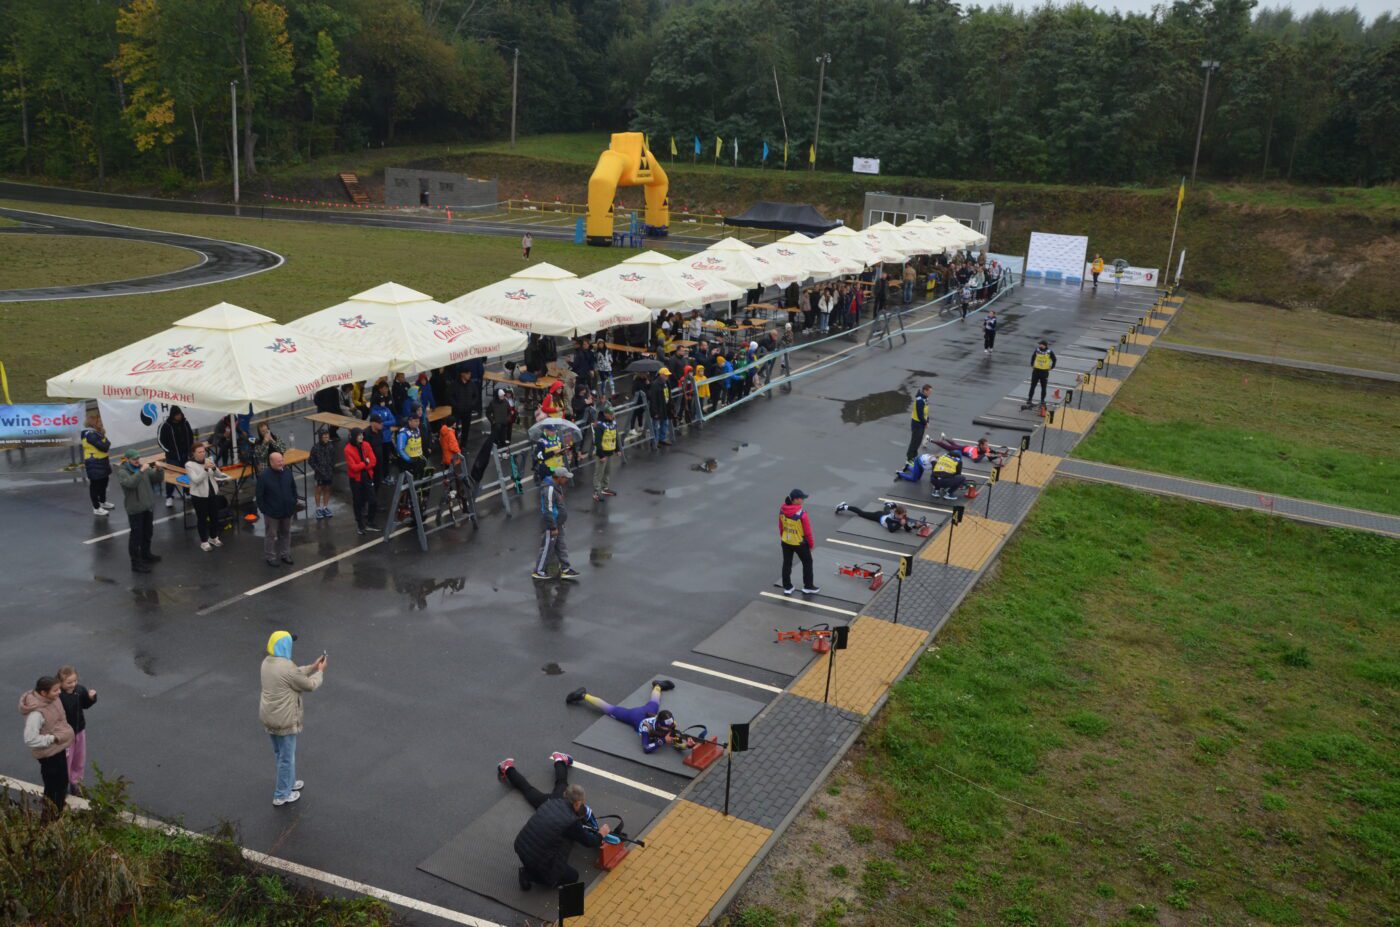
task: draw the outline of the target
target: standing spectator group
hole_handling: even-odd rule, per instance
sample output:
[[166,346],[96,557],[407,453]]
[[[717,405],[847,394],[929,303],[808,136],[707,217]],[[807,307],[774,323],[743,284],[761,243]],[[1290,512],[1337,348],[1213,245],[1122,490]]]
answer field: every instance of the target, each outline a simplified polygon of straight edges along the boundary
[[97,691],[80,686],[78,672],[71,666],[63,666],[55,676],[40,676],[33,688],[22,693],[17,704],[23,720],[23,742],[38,762],[45,800],[45,816],[55,816],[62,811],[70,794],[79,795],[85,777],[86,755],[86,728],[85,711],[96,703]]

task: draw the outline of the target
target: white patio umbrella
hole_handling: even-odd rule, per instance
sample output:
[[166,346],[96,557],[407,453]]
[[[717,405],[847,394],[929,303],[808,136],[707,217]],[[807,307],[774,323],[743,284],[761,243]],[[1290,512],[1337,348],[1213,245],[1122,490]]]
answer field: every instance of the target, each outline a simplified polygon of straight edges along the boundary
[[930,224],[957,238],[959,247],[966,248],[984,244],[988,241],[985,235],[974,230],[947,215],[942,215],[930,220]]
[[839,256],[859,262],[863,268],[881,261],[880,254],[868,245],[862,233],[843,225],[831,229],[816,240],[820,247]]
[[944,226],[936,225],[922,219],[909,220],[898,228],[901,234],[929,249],[928,253],[940,253],[947,250],[961,247],[963,236],[952,232]]
[[505,279],[462,295],[448,302],[446,306],[489,319],[514,329],[540,334],[572,337],[604,330],[615,326],[650,322],[653,314],[648,307],[601,283],[583,280],[563,269],[547,263],[541,263],[520,271]]
[[380,372],[413,372],[439,368],[468,359],[498,356],[524,350],[527,336],[490,320],[450,308],[426,295],[391,281],[351,297],[347,301],[290,322],[287,326],[329,345],[339,346],[381,360]]
[[904,263],[911,254],[928,253],[929,248],[914,243],[906,236],[900,233],[897,227],[886,221],[881,221],[870,226],[864,230],[865,239],[872,247],[881,252],[881,260],[888,263]]
[[746,243],[734,238],[724,238],[704,251],[682,260],[690,269],[715,274],[730,283],[749,289],[777,284],[784,285],[798,280],[797,270],[777,266]]
[[376,360],[325,345],[268,317],[234,305],[220,303],[173,323],[173,327],[90,361],[47,381],[47,392],[51,397],[156,400],[216,412],[266,411],[293,402],[326,387],[359,380],[378,372]]
[[793,233],[769,245],[759,248],[758,252],[772,259],[777,258],[798,264],[809,275],[822,280],[846,274],[855,274],[864,269],[864,265],[855,259],[844,256],[838,252],[825,248],[816,240],[800,233]]
[[587,276],[583,280],[609,286],[654,310],[668,309],[681,310],[697,309],[706,304],[741,298],[745,294],[743,288],[727,282],[716,275],[689,268],[685,263],[653,251],[646,251],[628,258],[615,266]]

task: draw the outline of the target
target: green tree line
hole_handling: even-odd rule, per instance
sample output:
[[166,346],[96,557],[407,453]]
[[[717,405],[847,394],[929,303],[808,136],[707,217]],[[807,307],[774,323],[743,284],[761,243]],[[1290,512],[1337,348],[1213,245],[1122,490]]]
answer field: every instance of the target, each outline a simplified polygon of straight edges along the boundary
[[64,180],[98,180],[117,174],[179,184],[228,176],[233,153],[231,82],[237,82],[240,162],[247,175],[343,150],[420,141],[491,139],[509,131],[513,61],[518,50],[520,132],[643,129],[664,161],[675,138],[680,158],[714,158],[715,137],[725,138],[723,161],[758,164],[766,141],[770,165],[804,166],[816,131],[820,61],[828,55],[821,96],[820,166],[848,167],[853,156],[879,158],[886,173],[1052,182],[1159,183],[1190,167],[1202,108],[1205,59],[1218,62],[1205,95],[1201,171],[1211,178],[1370,184],[1400,181],[1400,20],[1387,13],[1367,23],[1353,10],[1295,15],[1285,10],[1256,10],[1254,0],[1178,0],[1146,14],[1105,13],[1079,4],[1022,11],[931,0],[8,0],[0,6],[0,170]]

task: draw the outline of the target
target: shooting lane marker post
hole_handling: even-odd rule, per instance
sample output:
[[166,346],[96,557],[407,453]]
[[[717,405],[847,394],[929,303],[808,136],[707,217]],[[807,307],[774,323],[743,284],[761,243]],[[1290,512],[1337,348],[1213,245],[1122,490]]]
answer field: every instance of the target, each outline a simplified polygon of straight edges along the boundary
[[912,567],[912,555],[906,554],[900,556],[900,561],[897,574],[897,580],[896,603],[894,612],[893,623],[898,626],[899,620],[899,615],[902,591],[902,583],[904,578],[909,575]]
[[990,506],[992,487],[1000,480],[1001,465],[995,465],[990,475],[986,489],[987,496],[985,513],[984,517],[990,518]]
[[585,886],[583,882],[575,882],[559,886],[558,892],[558,902],[559,912],[558,923],[559,927],[563,927],[565,918],[582,916],[584,912],[584,894]]
[[1019,486],[1019,477],[1021,465],[1022,454],[1029,450],[1030,435],[1021,435],[1019,448],[1022,453],[1017,455],[1017,467],[1016,472],[1015,481]]
[[953,507],[953,512],[948,525],[948,540],[947,549],[945,555],[945,566],[949,565],[951,557],[951,549],[953,541],[954,528],[961,522],[965,510],[964,506],[959,505]]
[[[1062,407],[1068,410],[1071,406],[1073,401],[1075,390],[1070,388],[1066,393],[1065,399]],[[1063,431],[1064,425],[1064,421],[1067,416],[1061,416],[1061,428]],[[1081,406],[1082,404],[1082,396],[1081,398]]]
[[1040,448],[1040,453],[1044,453],[1046,437],[1049,428],[1054,425],[1056,408],[1052,407],[1047,410],[1047,421],[1040,426],[1042,438]]
[[828,667],[824,695],[824,704],[829,704],[829,698],[834,661],[834,655],[837,650],[846,649],[848,640],[849,625],[840,625],[832,628],[831,650],[828,654]]
[[743,752],[748,749],[749,731],[749,722],[738,724],[731,724],[726,754],[726,770],[724,816],[729,817],[730,796],[732,773],[732,755],[736,752]]

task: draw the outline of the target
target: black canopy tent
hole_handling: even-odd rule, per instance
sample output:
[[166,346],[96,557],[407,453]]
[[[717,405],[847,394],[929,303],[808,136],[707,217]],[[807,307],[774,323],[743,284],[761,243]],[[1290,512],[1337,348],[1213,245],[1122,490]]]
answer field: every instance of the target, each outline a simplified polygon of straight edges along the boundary
[[818,236],[841,224],[823,217],[812,205],[761,201],[755,203],[744,212],[736,216],[725,216],[724,225],[800,232],[812,236]]

